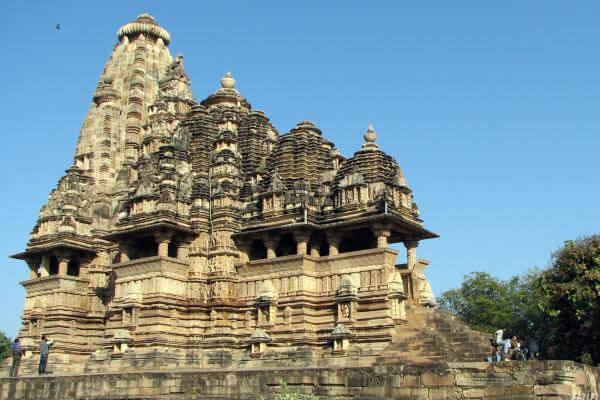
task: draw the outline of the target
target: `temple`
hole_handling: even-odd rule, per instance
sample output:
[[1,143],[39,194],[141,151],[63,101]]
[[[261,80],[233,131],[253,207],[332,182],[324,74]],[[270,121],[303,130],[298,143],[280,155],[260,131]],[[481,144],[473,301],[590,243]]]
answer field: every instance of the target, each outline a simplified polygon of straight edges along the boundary
[[[26,261],[30,278],[22,283],[27,294],[19,336],[27,353],[24,369],[35,370],[39,338],[43,333],[55,341],[49,370],[76,373],[125,369],[229,366],[310,365],[372,365],[405,359],[415,363],[451,360],[480,360],[487,349],[484,338],[437,309],[424,270],[429,262],[417,257],[418,242],[438,236],[425,228],[412,192],[397,161],[378,147],[376,133],[371,125],[364,133],[364,144],[347,159],[313,122],[302,121],[288,133],[280,134],[263,111],[255,110],[236,88],[235,78],[228,72],[221,80],[218,90],[201,101],[194,98],[181,54],[173,58],[169,52],[170,34],[145,13],[118,31],[118,41],[102,73],[80,132],[73,161],[41,210],[24,252],[12,256]],[[397,251],[389,245],[398,242],[408,262],[396,265]]]

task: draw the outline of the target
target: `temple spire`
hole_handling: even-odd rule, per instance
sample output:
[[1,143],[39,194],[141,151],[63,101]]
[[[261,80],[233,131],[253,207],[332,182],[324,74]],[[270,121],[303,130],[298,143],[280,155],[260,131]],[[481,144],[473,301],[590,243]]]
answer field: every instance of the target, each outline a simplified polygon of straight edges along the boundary
[[227,72],[223,78],[221,80],[221,87],[224,89],[235,89],[235,84],[236,82],[231,73],[232,72]]
[[375,142],[377,136],[376,132],[375,132],[372,124],[371,123],[368,127],[367,131],[365,132],[364,137],[365,142],[362,146],[362,150],[366,150],[371,151],[378,150],[378,146]]

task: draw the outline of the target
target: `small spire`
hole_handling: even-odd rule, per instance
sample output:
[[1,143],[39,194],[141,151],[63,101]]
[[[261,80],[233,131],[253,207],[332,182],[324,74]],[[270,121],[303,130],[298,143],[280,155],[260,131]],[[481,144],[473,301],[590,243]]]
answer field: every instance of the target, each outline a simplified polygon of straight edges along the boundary
[[376,132],[375,132],[372,124],[371,123],[368,127],[367,131],[364,135],[364,139],[366,143],[363,144],[362,147],[365,150],[374,150],[378,149],[378,145],[375,142],[377,136]]
[[234,89],[235,87],[235,82],[236,82],[231,73],[232,72],[227,72],[223,78],[221,80],[221,84],[222,88],[227,89]]

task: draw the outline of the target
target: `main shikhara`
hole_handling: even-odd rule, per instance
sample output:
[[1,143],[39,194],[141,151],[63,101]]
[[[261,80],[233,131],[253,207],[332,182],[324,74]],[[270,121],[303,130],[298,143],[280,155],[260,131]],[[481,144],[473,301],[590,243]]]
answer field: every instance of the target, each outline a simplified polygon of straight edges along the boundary
[[[216,92],[198,103],[192,95],[182,56],[172,58],[168,49],[170,34],[145,13],[118,31],[118,41],[102,73],[80,133],[73,162],[41,210],[25,252],[13,256],[27,261],[31,276],[24,282],[26,301],[19,336],[28,355],[35,353],[41,333],[55,340],[50,368],[56,371],[99,371],[117,368],[206,367],[213,365],[264,365],[333,362],[371,363],[387,354],[430,360],[460,353],[451,339],[435,341],[437,348],[409,347],[412,339],[432,337],[426,326],[433,320],[451,324],[451,318],[433,308],[434,298],[423,271],[429,262],[416,258],[418,241],[438,236],[424,228],[412,193],[397,162],[378,147],[372,126],[364,133],[364,145],[351,157],[346,159],[313,122],[303,121],[286,134],[280,134],[262,111],[254,110],[236,88],[233,76],[227,72]],[[404,243],[408,263],[396,265],[397,251],[388,247],[389,243]],[[461,353],[465,360],[483,346],[481,337],[470,332],[470,353]]]

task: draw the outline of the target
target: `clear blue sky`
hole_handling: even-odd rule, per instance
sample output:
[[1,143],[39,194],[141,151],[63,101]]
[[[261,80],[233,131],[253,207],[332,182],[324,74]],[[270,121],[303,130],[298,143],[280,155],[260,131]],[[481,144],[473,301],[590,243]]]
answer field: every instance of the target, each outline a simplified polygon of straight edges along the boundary
[[373,122],[381,147],[396,158],[406,175],[427,226],[442,237],[420,243],[419,256],[431,260],[428,275],[436,294],[459,284],[466,273],[483,269],[503,279],[549,263],[550,254],[565,240],[599,231],[600,67],[600,1],[308,1],[233,1],[223,2],[185,1],[170,2],[114,1],[90,2],[60,1],[5,1],[0,4],[0,36],[2,91],[0,95],[1,166],[0,297],[0,329],[12,337],[17,331],[25,293],[18,283],[27,277],[26,264],[7,256],[23,250],[39,209],[63,172],[71,164],[78,133],[99,76],[113,46],[118,28],[147,10],[172,34],[171,54],[183,53],[195,96],[199,101],[217,89],[220,77],[231,69],[240,90],[256,108],[264,110],[282,134],[306,118],[316,123],[347,157],[359,148],[366,127]]

